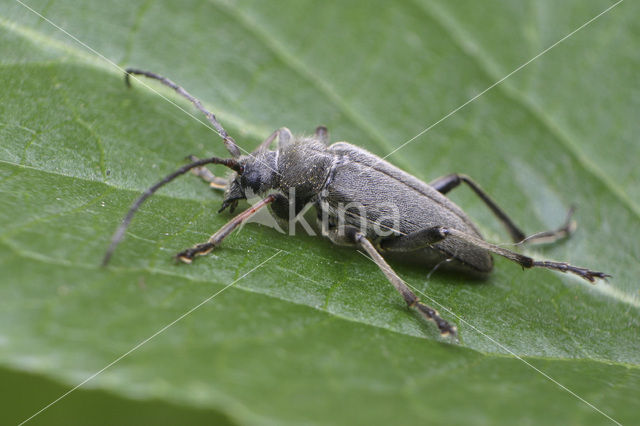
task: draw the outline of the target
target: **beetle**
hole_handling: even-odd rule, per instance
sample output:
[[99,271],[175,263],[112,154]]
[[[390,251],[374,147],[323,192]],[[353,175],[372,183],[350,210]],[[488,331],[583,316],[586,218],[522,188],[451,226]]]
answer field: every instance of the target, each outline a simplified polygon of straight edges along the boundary
[[[540,267],[574,274],[590,282],[607,278],[611,275],[562,262],[538,260],[487,242],[463,210],[445,196],[448,192],[464,183],[480,198],[503,224],[515,243],[532,242],[552,242],[570,235],[575,228],[570,211],[566,222],[560,229],[540,233],[527,237],[481,187],[465,174],[450,174],[427,184],[368,151],[346,142],[330,144],[327,128],[319,126],[312,137],[294,137],[289,129],[283,127],[275,131],[251,153],[242,155],[238,146],[212,113],[207,110],[198,99],[170,80],[152,72],[130,68],[126,70],[125,81],[130,86],[130,75],[138,75],[157,80],[187,99],[203,112],[222,138],[231,158],[212,157],[205,159],[189,157],[192,161],[149,188],[135,201],[114,234],[103,260],[106,266],[139,206],[161,187],[181,175],[191,171],[207,181],[212,187],[226,190],[219,213],[228,207],[232,213],[238,202],[254,194],[261,195],[261,200],[232,219],[206,241],[180,252],[175,256],[182,262],[191,263],[195,257],[204,255],[220,245],[231,232],[262,209],[268,207],[277,219],[291,221],[309,204],[315,207],[323,233],[335,244],[353,246],[364,250],[378,266],[389,281],[401,295],[409,308],[414,308],[425,318],[434,322],[442,335],[455,335],[457,329],[441,317],[437,311],[421,301],[388,264],[383,256],[395,255],[430,266],[439,265],[484,277],[494,269],[491,253],[502,256],[526,268]],[[229,179],[217,177],[203,166],[209,164],[222,164],[233,171]],[[269,149],[277,138],[277,149]]]

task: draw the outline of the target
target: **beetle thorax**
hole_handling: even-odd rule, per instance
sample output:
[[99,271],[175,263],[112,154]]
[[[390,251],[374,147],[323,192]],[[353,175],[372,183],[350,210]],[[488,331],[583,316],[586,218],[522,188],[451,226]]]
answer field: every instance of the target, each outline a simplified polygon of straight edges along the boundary
[[310,198],[318,194],[322,189],[327,178],[334,157],[327,149],[325,145],[312,138],[301,139],[280,148],[277,159],[278,169],[277,189],[287,196],[293,188],[296,198]]

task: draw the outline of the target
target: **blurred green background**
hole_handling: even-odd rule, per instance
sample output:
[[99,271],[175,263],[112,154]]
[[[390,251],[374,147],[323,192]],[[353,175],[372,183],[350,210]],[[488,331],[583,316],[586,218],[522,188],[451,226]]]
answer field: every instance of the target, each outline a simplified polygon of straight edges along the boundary
[[[435,327],[406,310],[400,297],[373,264],[354,251],[311,236],[290,237],[258,224],[249,225],[225,241],[224,247],[189,266],[174,263],[174,253],[205,239],[231,216],[217,213],[222,197],[191,176],[175,182],[142,207],[107,270],[98,266],[113,231],[139,192],[182,164],[185,155],[225,155],[217,135],[138,82],[128,91],[119,70],[17,2],[0,3],[0,390],[3,395],[0,424],[21,422],[219,290],[274,255],[278,256],[33,419],[32,424],[230,423],[235,424],[470,424],[606,424],[612,421],[524,364],[521,357],[620,423],[637,423],[640,388],[640,292],[638,260],[640,256],[639,83],[639,5],[627,0],[397,152],[388,160],[426,181],[451,172],[464,172],[478,181],[528,233],[557,227],[572,204],[577,206],[578,231],[571,239],[552,246],[525,249],[526,254],[566,261],[611,273],[615,278],[593,286],[569,276],[542,270],[526,271],[500,258],[490,279],[478,282],[409,265],[393,264],[407,282],[432,298],[444,317],[459,327],[460,343],[441,340]],[[276,127],[287,126],[298,134],[311,133],[319,123],[329,126],[332,140],[348,140],[382,157],[615,3],[608,1],[370,1],[204,1],[84,2],[29,0],[28,5],[121,67],[134,66],[166,75],[206,102],[244,149],[251,150]],[[488,240],[505,244],[509,238],[484,205],[463,187],[450,195],[477,223]],[[150,86],[199,118],[192,106],[155,83]]]

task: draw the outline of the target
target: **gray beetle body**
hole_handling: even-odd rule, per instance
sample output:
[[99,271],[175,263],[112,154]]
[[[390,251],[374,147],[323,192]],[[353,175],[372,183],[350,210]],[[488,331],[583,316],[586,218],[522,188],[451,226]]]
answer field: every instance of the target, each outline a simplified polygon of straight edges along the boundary
[[[190,171],[198,175],[216,189],[226,189],[221,211],[228,207],[233,211],[239,201],[255,194],[264,198],[233,218],[206,241],[176,254],[177,259],[189,264],[197,256],[205,255],[220,245],[231,232],[267,205],[278,219],[289,221],[297,218],[307,204],[315,206],[322,232],[336,244],[356,246],[366,252],[404,299],[408,307],[416,310],[425,318],[436,323],[442,335],[455,335],[456,328],[440,317],[436,310],[424,304],[388,264],[382,254],[438,268],[441,264],[484,276],[494,268],[490,253],[497,254],[527,268],[537,267],[572,273],[590,282],[607,278],[607,274],[561,262],[538,260],[486,242],[476,227],[460,208],[444,195],[462,183],[470,187],[504,225],[514,242],[551,242],[568,236],[576,228],[569,216],[565,225],[557,230],[539,233],[527,238],[494,201],[468,176],[456,174],[445,176],[427,184],[367,151],[343,141],[330,145],[326,127],[318,127],[314,136],[295,139],[287,128],[281,128],[272,134],[251,154],[241,155],[240,149],[211,112],[197,99],[172,81],[152,72],[128,68],[125,81],[129,84],[129,75],[142,75],[159,81],[187,99],[204,114],[222,139],[232,158],[213,157],[201,160],[191,157],[192,162],[170,174],[146,190],[133,204],[114,234],[103,259],[103,265],[107,264],[137,210],[145,200],[170,181]],[[219,164],[236,171],[230,179],[218,178],[204,165]],[[277,137],[279,146],[274,150],[268,149]]]
[[[313,203],[320,219],[323,213],[327,215],[329,224],[334,224],[327,233],[332,242],[342,245],[356,244],[337,230],[340,205],[355,204],[364,206],[366,236],[374,242],[379,251],[384,252],[383,246],[388,240],[424,229],[439,226],[451,228],[482,238],[477,228],[459,207],[444,195],[422,181],[363,149],[345,142],[337,142],[327,147],[319,138],[303,138],[295,140],[289,137],[287,129],[282,129],[287,135],[280,138],[281,142],[276,151],[267,151],[239,158],[244,163],[245,180],[236,175],[224,201],[230,204],[234,199],[245,198],[244,193],[248,190],[263,196],[276,189],[279,198],[269,206],[274,214],[284,220],[289,220],[289,196],[293,187],[297,213],[307,204]],[[404,253],[396,258],[430,266],[444,260],[455,260],[446,264],[449,269],[461,269],[476,274],[487,274],[492,270],[493,260],[487,251],[461,240],[448,239],[433,245]],[[389,213],[385,207],[390,204],[397,206],[400,220],[392,235],[380,237],[372,226],[367,225],[377,223],[381,217],[388,217]],[[347,214],[344,218],[344,225],[361,228],[361,217]]]

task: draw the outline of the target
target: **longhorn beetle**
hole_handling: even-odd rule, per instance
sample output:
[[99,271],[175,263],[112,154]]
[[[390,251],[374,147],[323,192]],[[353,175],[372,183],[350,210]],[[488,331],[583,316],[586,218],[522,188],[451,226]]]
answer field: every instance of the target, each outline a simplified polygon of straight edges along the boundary
[[[196,98],[170,80],[154,73],[135,69],[126,69],[125,81],[130,87],[130,75],[141,75],[159,81],[190,101],[202,112],[220,135],[232,158],[217,158],[197,159],[191,156],[192,161],[149,188],[135,201],[114,234],[103,260],[103,265],[107,264],[133,216],[143,202],[161,187],[190,170],[216,188],[226,190],[219,213],[228,207],[232,213],[238,202],[253,194],[262,195],[263,199],[231,220],[206,241],[178,253],[176,258],[188,264],[197,256],[205,255],[218,246],[237,227],[267,205],[277,219],[291,220],[310,203],[315,207],[323,232],[333,243],[361,248],[369,255],[404,299],[408,306],[436,323],[442,335],[456,334],[456,328],[440,317],[437,311],[421,302],[382,257],[395,254],[429,265],[440,265],[482,276],[487,275],[493,268],[492,253],[502,256],[526,268],[538,267],[572,273],[591,282],[611,275],[561,262],[538,260],[486,242],[468,216],[444,195],[462,183],[468,185],[502,223],[515,242],[552,242],[568,236],[575,229],[570,210],[566,224],[557,230],[540,233],[527,237],[477,183],[464,174],[450,174],[427,184],[362,148],[343,142],[328,145],[328,133],[325,127],[318,127],[312,137],[293,137],[289,129],[281,128],[275,131],[249,155],[241,155],[240,149],[211,112]],[[217,177],[205,168],[207,164],[222,164],[234,172],[228,180]],[[269,149],[277,137],[277,149]]]

